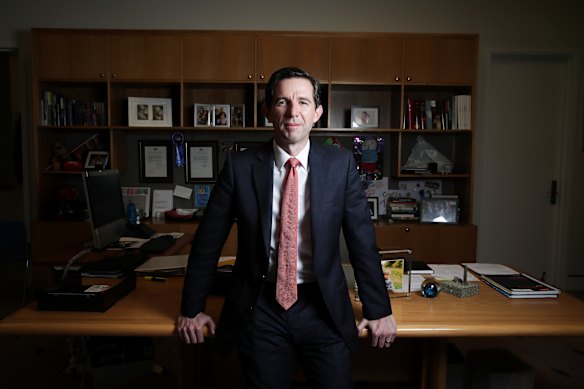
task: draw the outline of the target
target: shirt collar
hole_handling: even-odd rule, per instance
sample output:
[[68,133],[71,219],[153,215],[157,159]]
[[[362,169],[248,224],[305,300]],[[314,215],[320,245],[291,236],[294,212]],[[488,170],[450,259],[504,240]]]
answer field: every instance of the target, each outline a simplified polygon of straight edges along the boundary
[[[282,168],[289,158],[293,158],[289,154],[276,144],[275,139],[273,142],[273,147],[275,162],[278,169],[282,169]],[[310,147],[310,139],[306,145],[301,151],[295,158],[299,160],[301,164],[306,170],[308,166],[308,158]]]

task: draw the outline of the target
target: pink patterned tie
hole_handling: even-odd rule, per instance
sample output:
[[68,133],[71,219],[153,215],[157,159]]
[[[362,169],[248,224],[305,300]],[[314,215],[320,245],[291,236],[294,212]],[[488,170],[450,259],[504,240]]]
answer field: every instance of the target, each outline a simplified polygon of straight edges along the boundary
[[280,231],[278,255],[277,277],[276,290],[276,299],[283,308],[287,310],[297,301],[297,268],[298,246],[298,178],[296,168],[300,162],[295,158],[290,158],[287,162],[290,168],[284,184],[281,204],[280,219]]

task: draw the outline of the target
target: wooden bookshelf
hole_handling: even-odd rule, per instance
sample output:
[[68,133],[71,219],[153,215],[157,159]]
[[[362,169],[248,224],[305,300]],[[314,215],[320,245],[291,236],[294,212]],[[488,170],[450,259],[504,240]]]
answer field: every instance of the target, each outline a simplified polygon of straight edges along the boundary
[[[313,132],[320,138],[329,136],[340,137],[350,142],[353,135],[376,135],[384,138],[387,174],[394,185],[402,180],[441,180],[444,193],[459,195],[460,202],[460,223],[456,226],[419,226],[412,222],[407,236],[420,236],[419,252],[428,257],[445,258],[451,253],[441,245],[430,242],[434,233],[446,242],[459,231],[469,229],[462,236],[473,240],[462,256],[467,260],[473,259],[476,251],[476,227],[472,226],[473,169],[476,114],[476,91],[478,35],[469,34],[353,33],[321,32],[144,30],[50,29],[33,29],[34,156],[36,173],[34,218],[47,228],[53,223],[70,223],[73,229],[83,212],[77,209],[68,214],[54,198],[63,187],[80,188],[80,171],[47,170],[56,142],[70,149],[97,133],[102,141],[99,147],[110,153],[110,168],[120,169],[123,177],[137,176],[129,167],[136,165],[127,159],[128,137],[135,133],[168,137],[179,130],[192,139],[202,134],[232,141],[247,141],[250,134],[269,134],[260,111],[267,79],[273,71],[282,66],[301,66],[315,74],[323,84],[324,115]],[[407,113],[406,99],[443,101],[462,94],[471,96],[469,129],[404,129],[404,118]],[[105,122],[98,125],[44,125],[41,99],[47,90],[71,99],[104,103]],[[174,127],[146,128],[128,126],[127,97],[171,98]],[[454,170],[449,174],[435,173],[411,174],[402,171],[418,136],[422,136],[453,162]],[[230,104],[245,104],[245,128],[194,127],[194,107],[195,103]],[[379,107],[379,123],[377,128],[351,128],[348,118],[352,106]],[[379,223],[378,230],[389,236],[401,229],[404,224],[386,225]],[[400,239],[399,245],[413,245],[418,239]],[[423,243],[446,254],[431,255]],[[182,177],[175,177],[174,184],[187,185]]]

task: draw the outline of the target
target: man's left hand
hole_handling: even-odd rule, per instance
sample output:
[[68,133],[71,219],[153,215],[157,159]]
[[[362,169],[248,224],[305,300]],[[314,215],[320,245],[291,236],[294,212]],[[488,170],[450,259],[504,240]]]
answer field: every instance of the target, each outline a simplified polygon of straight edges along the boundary
[[389,315],[372,321],[364,318],[358,323],[358,332],[361,333],[363,329],[368,328],[370,332],[372,344],[372,347],[383,348],[390,347],[397,335],[397,326],[396,321],[393,315]]

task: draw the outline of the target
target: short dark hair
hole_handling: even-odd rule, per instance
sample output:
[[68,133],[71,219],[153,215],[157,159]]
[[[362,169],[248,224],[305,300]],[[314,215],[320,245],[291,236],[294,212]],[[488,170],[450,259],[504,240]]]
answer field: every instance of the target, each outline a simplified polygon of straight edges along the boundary
[[273,99],[274,88],[276,84],[282,80],[297,77],[306,79],[310,81],[313,87],[313,96],[316,107],[321,106],[321,85],[319,80],[303,69],[296,67],[285,67],[274,72],[267,83],[264,102],[267,107],[271,106]]

